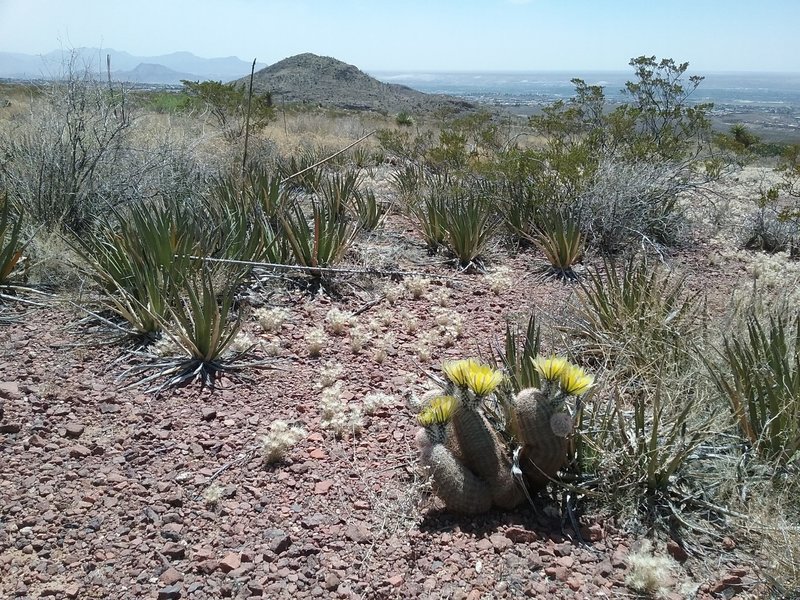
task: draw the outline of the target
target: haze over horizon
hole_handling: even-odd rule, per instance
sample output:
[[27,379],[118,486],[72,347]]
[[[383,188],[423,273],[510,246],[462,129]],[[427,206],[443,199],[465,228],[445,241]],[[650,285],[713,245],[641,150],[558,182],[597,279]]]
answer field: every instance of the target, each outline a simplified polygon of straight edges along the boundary
[[141,1],[133,3],[110,0],[0,0],[0,51],[42,55],[59,48],[100,47],[148,57],[186,50],[202,58],[236,56],[244,60],[269,64],[304,51],[334,57],[368,71],[623,71],[633,56],[648,55],[690,62],[690,72],[748,71],[767,72],[800,72],[800,37],[795,33],[800,19],[800,2],[793,0],[763,0],[758,4],[746,1],[676,0],[666,5],[628,0],[570,0],[478,0],[407,1],[401,6],[390,2],[301,0],[230,0],[224,4],[210,0]]

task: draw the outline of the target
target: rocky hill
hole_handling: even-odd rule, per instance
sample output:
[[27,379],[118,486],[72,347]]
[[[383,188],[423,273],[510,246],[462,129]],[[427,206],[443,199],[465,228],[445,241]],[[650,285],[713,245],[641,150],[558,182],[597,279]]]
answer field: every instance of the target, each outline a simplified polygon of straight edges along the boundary
[[[354,66],[332,58],[306,53],[287,58],[256,72],[254,78],[254,90],[260,93],[271,92],[276,102],[304,103],[328,107],[389,113],[408,112],[412,114],[429,113],[442,109],[449,109],[457,111],[469,111],[476,107],[471,103],[448,96],[426,94],[401,85],[384,83],[364,73]],[[244,77],[238,81],[246,84],[250,78]]]

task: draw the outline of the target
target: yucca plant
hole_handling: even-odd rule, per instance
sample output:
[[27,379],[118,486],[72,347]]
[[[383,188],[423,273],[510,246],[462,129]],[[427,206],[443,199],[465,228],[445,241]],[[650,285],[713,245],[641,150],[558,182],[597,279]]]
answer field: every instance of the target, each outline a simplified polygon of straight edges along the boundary
[[[220,279],[220,274],[205,266],[185,278],[182,285],[170,287],[171,298],[168,307],[168,317],[161,320],[163,334],[169,338],[180,351],[181,356],[173,356],[157,361],[146,361],[125,371],[119,378],[123,379],[149,372],[151,373],[132,382],[128,387],[144,385],[158,379],[167,380],[151,390],[159,392],[165,389],[195,382],[213,389],[219,373],[232,373],[249,365],[238,362],[240,355],[226,358],[225,354],[239,330],[241,323],[240,315],[233,315],[235,292],[242,280],[233,276],[215,284],[215,279]],[[192,259],[179,259],[183,267]]]
[[565,281],[576,281],[578,277],[573,268],[582,258],[584,247],[584,238],[578,225],[574,220],[560,211],[555,210],[545,218],[540,218],[541,223],[533,240],[538,247],[542,250],[548,263],[546,274]]
[[684,291],[684,278],[671,275],[658,266],[652,268],[645,259],[631,257],[621,272],[613,262],[605,261],[603,271],[590,270],[586,281],[582,281],[574,320],[561,328],[572,337],[576,354],[587,360],[613,366],[618,375],[638,376],[658,370],[658,366],[665,361],[675,365],[683,365],[693,333],[699,329],[698,293],[691,294]]
[[336,220],[345,220],[347,208],[353,198],[358,191],[359,185],[359,176],[357,172],[350,170],[342,174],[336,173],[323,178],[319,184],[318,193],[321,204],[325,206],[330,217]]
[[352,205],[360,228],[367,231],[371,231],[377,228],[383,221],[386,214],[386,207],[376,199],[374,192],[371,188],[366,190],[358,190],[353,196]]
[[493,211],[492,206],[487,197],[478,191],[468,190],[463,191],[454,189],[453,194],[446,202],[443,223],[442,225],[446,233],[446,244],[460,267],[465,269],[477,265],[493,234],[497,224]]
[[501,365],[506,375],[503,386],[508,387],[511,394],[515,394],[525,388],[539,387],[540,381],[539,374],[534,365],[534,360],[540,353],[540,346],[541,330],[535,314],[531,314],[524,330],[516,323],[507,323],[506,327],[503,347],[494,349],[491,363],[495,366]]
[[395,172],[390,177],[391,183],[401,198],[407,201],[412,199],[421,191],[424,185],[424,177],[422,169],[416,165],[410,164]]
[[314,166],[317,163],[316,156],[310,152],[306,152],[302,154],[299,160],[293,156],[286,160],[280,160],[277,164],[278,172],[282,178],[282,182],[291,188],[311,192],[318,190],[323,177],[323,173],[320,167]]
[[[187,276],[202,265],[201,261],[188,260],[191,255],[205,255],[202,240],[203,234],[192,212],[179,202],[165,202],[148,206],[136,205],[123,214],[117,215],[118,223],[107,222],[88,233],[72,239],[70,243],[84,262],[87,274],[100,286],[102,294],[101,305],[127,322],[135,336],[153,337],[162,327],[174,288],[180,287]],[[185,256],[187,260],[176,260]]]
[[411,211],[419,227],[429,253],[434,254],[444,243],[447,237],[447,232],[445,228],[445,215],[447,208],[447,200],[445,194],[440,190],[434,189],[425,196],[420,203],[411,206]]
[[[315,202],[312,207],[312,217],[310,225],[300,205],[296,203],[292,211],[284,213],[281,217],[282,229],[293,257],[298,264],[304,267],[330,267],[339,262],[347,251],[357,235],[358,229],[354,224],[337,219],[325,206]],[[323,272],[311,269],[310,273],[318,278]]]
[[602,403],[595,394],[593,402],[583,402],[573,446],[573,466],[585,481],[591,482],[593,494],[603,496],[608,502],[628,505],[633,497],[642,502],[640,506],[653,516],[653,510],[669,509],[668,497],[676,481],[676,477],[700,445],[713,435],[714,414],[699,410],[701,401],[694,388],[690,390],[681,385],[666,386],[662,378],[658,378],[654,388],[641,389],[630,399],[624,399],[618,388]]
[[741,433],[758,453],[768,460],[785,464],[797,458],[800,447],[800,313],[796,313],[792,319],[779,315],[770,315],[766,325],[753,314],[749,315],[746,322],[746,333],[734,333],[725,338],[719,354],[721,365],[706,358],[706,363],[716,388],[727,399],[733,417]]

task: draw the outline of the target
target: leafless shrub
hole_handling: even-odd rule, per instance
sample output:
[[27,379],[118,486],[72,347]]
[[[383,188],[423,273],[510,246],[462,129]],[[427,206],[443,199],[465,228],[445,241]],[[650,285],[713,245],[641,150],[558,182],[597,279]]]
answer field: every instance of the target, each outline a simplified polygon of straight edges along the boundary
[[588,188],[576,201],[572,214],[577,215],[582,228],[593,245],[603,251],[613,253],[645,238],[657,243],[671,245],[679,240],[686,225],[686,216],[680,201],[680,194],[696,188],[697,182],[692,179],[690,172],[685,165],[666,161],[659,163],[642,161],[631,162],[612,157],[608,157],[601,160]]

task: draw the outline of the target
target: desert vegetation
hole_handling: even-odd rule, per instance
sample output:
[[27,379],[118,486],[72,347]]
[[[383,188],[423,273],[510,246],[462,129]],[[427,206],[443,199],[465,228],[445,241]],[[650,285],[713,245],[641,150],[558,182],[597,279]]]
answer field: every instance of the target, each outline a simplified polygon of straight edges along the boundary
[[[173,96],[94,81],[74,65],[50,85],[2,88],[10,106],[0,108],[0,449],[4,459],[0,537],[0,593],[90,597],[101,595],[178,597],[190,589],[210,596],[458,596],[467,587],[498,596],[642,593],[646,595],[789,597],[800,592],[800,403],[800,316],[797,311],[800,146],[767,147],[743,127],[714,133],[706,106],[691,101],[702,80],[671,59],[633,58],[626,103],[607,104],[602,88],[574,79],[575,94],[525,121],[488,111],[381,114],[281,105],[233,85],[191,82]],[[101,495],[118,553],[62,530],[88,516]],[[609,556],[609,570],[562,571],[563,540],[592,545]],[[104,593],[97,579],[59,568],[70,546],[94,553],[91,572],[116,572]],[[473,563],[446,573],[434,542]],[[44,484],[26,468],[59,455]],[[124,525],[118,507],[156,515]],[[101,491],[123,485],[137,490],[135,502]],[[452,545],[470,536],[491,541],[465,550]],[[153,527],[179,523],[167,537],[169,553]],[[62,429],[64,416],[92,425]],[[57,489],[62,483],[78,504],[67,502]]]

